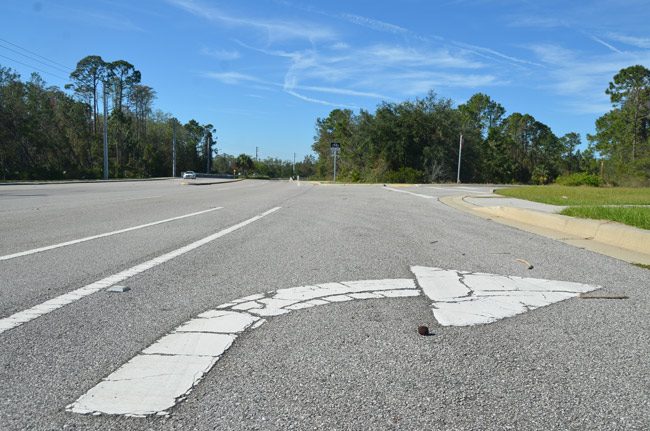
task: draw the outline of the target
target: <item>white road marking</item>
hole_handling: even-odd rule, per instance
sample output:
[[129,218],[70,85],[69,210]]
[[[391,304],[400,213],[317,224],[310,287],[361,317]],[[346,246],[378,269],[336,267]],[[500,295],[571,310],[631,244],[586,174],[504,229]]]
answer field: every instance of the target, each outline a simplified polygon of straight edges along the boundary
[[580,283],[527,278],[441,269],[416,266],[411,269],[426,296],[432,300],[432,311],[437,321],[444,326],[466,326],[490,323],[577,296],[581,293],[592,291],[602,287]]
[[[355,300],[419,296],[421,292],[413,279],[389,279],[385,280],[367,280],[293,287],[237,299],[200,314],[155,342],[66,407],[67,411],[82,414],[112,414],[141,417],[148,415],[167,415],[167,410],[183,400],[243,331],[256,329],[267,321],[259,316],[275,316],[321,305]],[[433,301],[433,313],[441,325],[472,325],[491,322],[590,291],[599,287],[576,283],[505,276],[414,266],[412,270],[422,291]]]
[[[273,316],[288,313],[295,310],[337,302],[343,294],[349,294],[346,300],[412,296],[418,296],[420,292],[412,279],[392,279],[388,280],[370,280],[295,287],[241,298],[207,311],[183,324],[151,345],[88,391],[73,403],[65,407],[69,411],[82,414],[116,414],[136,417],[155,414],[163,414],[186,396],[225,352],[240,333],[248,328],[252,330],[267,322],[256,315]],[[237,307],[254,302],[258,307],[245,311],[231,311]]]
[[246,226],[280,209],[280,207],[275,207],[263,213],[187,245],[140,264],[128,269],[44,302],[31,308],[0,319],[0,334],[8,330],[16,327],[96,292],[121,282],[129,278],[162,264]]
[[420,194],[404,190],[401,190],[390,187],[384,187],[384,189],[396,192],[404,193],[423,198],[428,199],[437,199],[437,197],[428,195]]
[[114,235],[128,232],[165,223],[199,215],[214,211],[224,207],[216,207],[205,210],[162,220],[123,229],[91,236],[52,245],[41,247],[25,251],[2,256],[0,256],[0,261],[2,261],[29,255],[54,249],[89,241]]

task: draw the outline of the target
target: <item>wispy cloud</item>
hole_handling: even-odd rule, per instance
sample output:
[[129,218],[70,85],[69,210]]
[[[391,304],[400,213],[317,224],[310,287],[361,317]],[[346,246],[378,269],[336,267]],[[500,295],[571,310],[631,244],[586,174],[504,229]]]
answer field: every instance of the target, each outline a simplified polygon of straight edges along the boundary
[[379,99],[390,99],[390,97],[378,93],[370,92],[358,91],[350,89],[342,88],[329,87],[313,86],[296,86],[296,88],[303,90],[311,91],[334,94],[350,96],[370,98]]
[[496,76],[489,74],[461,74],[434,72],[406,72],[408,73],[396,74],[392,76],[391,86],[402,88],[405,93],[410,96],[424,94],[433,89],[440,88],[483,88],[489,86],[501,85],[507,82],[499,81]]
[[548,44],[533,44],[528,46],[542,62],[554,65],[562,65],[573,61],[575,58],[574,52],[558,45]]
[[385,32],[396,34],[405,34],[410,33],[409,30],[399,26],[371,18],[352,14],[345,13],[338,15],[343,19],[351,23],[375,30]]
[[201,75],[208,78],[214,79],[223,83],[232,85],[241,83],[245,82],[252,83],[250,82],[257,83],[268,84],[268,82],[262,80],[254,76],[237,72],[206,72]]
[[526,15],[522,15],[518,16],[510,16],[508,24],[511,27],[542,28],[549,29],[549,28],[566,27],[570,26],[568,21],[564,19],[554,17],[550,17]]
[[623,53],[622,51],[610,44],[595,36],[590,36],[592,40],[604,46],[614,52],[621,54]]
[[472,69],[484,67],[484,64],[475,61],[468,58],[460,52],[453,54],[448,49],[427,50],[423,50],[397,45],[387,45],[381,44],[368,47],[362,51],[368,62],[381,64],[385,66],[398,65],[405,67],[434,66],[442,68],[470,68]]
[[483,56],[487,58],[495,58],[505,60],[509,62],[521,65],[537,66],[541,66],[541,64],[528,60],[508,55],[493,49],[471,44],[468,44],[463,42],[453,41],[452,43],[457,46]]
[[305,101],[322,105],[341,108],[358,109],[358,107],[354,105],[350,105],[332,102],[320,99],[309,97],[301,94],[292,89],[287,88],[285,91],[286,93],[299,99]]
[[621,33],[614,33],[612,32],[607,34],[608,38],[625,44],[627,45],[634,46],[638,48],[646,49],[650,49],[650,38],[642,37],[638,37],[620,34]]
[[57,5],[56,2],[48,6],[54,8],[56,17],[64,19],[70,20],[87,24],[92,23],[92,25],[113,30],[132,32],[138,32],[142,33],[146,31],[126,16],[95,10],[89,10]]
[[241,58],[240,52],[236,50],[212,49],[205,47],[201,48],[201,54],[208,56],[213,57],[219,60],[229,61],[234,60]]
[[228,25],[240,27],[244,27],[262,32],[267,36],[269,40],[274,42],[293,39],[306,39],[311,41],[324,40],[332,40],[335,36],[334,32],[321,24],[312,24],[302,21],[298,22],[289,20],[272,20],[260,18],[240,17],[228,14],[215,7],[206,5],[192,0],[166,0],[171,4],[193,14],[218,23]]

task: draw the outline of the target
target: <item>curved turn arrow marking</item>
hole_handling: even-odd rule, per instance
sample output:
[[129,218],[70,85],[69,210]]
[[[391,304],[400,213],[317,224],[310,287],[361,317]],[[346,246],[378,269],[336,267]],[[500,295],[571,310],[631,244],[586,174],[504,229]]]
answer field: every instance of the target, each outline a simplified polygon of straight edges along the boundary
[[419,296],[421,291],[433,301],[432,308],[434,315],[440,324],[462,326],[490,323],[502,318],[512,316],[599,288],[584,284],[448,270],[416,266],[411,268],[417,280],[407,279],[367,280],[294,287],[244,297],[209,310],[186,322],[145,349],[66,408],[70,412],[85,414],[110,414],[134,416],[166,415],[168,409],[184,399],[243,331],[255,329],[266,322],[265,317],[279,316],[297,310],[344,301]]

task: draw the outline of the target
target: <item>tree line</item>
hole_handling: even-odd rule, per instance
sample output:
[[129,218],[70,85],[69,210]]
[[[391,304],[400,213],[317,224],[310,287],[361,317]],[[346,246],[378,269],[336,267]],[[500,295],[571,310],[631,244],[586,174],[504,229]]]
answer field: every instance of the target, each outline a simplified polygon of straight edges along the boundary
[[183,123],[171,115],[152,108],[157,94],[153,88],[142,83],[142,74],[126,60],[107,61],[94,55],[79,60],[64,91],[55,86],[48,86],[36,72],[26,81],[9,68],[0,66],[0,179],[57,179],[102,178],[104,113],[107,119],[110,178],[170,176],[172,171],[172,139],[176,141],[177,175],[186,170],[214,173],[234,173],[251,177],[285,177],[296,176],[331,179],[332,161],[330,143],[341,143],[338,165],[340,179],[359,182],[416,182],[455,181],[457,172],[460,134],[463,138],[460,177],[462,182],[525,183],[549,183],[560,175],[582,172],[598,175],[613,184],[642,184],[650,182],[650,71],[642,66],[630,66],[616,74],[606,90],[612,104],[612,110],[597,120],[594,134],[587,136],[589,147],[580,151],[581,137],[576,132],[557,137],[549,127],[528,114],[514,113],[507,115],[504,107],[484,93],[477,93],[460,106],[431,92],[426,97],[399,103],[381,103],[374,112],[335,109],[325,118],[317,119],[315,141],[312,147],[317,157],[309,155],[297,163],[275,158],[256,160],[245,154],[237,156],[216,153],[216,127],[193,120]]
[[615,184],[642,184],[650,182],[650,71],[641,65],[624,68],[615,76],[606,91],[614,108],[596,121],[596,133],[587,137],[589,146],[580,151],[581,136],[574,132],[558,137],[549,127],[528,114],[514,113],[507,115],[504,107],[484,93],[477,93],[465,103],[456,107],[450,99],[441,98],[431,91],[426,97],[399,103],[381,103],[373,113],[363,110],[356,113],[348,109],[335,109],[325,118],[317,119],[315,142],[312,147],[318,156],[316,171],[321,178],[331,178],[332,164],[331,142],[338,142],[341,148],[338,158],[339,178],[348,181],[373,182],[428,182],[456,180],[459,156],[461,151],[460,180],[464,182],[493,183],[526,183],[545,184],[554,181],[558,176],[581,172],[603,176],[607,182]]

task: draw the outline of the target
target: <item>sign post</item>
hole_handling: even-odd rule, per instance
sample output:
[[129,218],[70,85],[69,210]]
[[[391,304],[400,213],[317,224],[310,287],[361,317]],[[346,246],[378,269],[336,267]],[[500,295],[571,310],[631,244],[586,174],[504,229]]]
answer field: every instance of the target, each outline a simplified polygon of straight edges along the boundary
[[336,164],[337,156],[340,151],[340,143],[335,142],[331,142],[331,149],[334,160],[333,161],[333,182],[336,182]]

